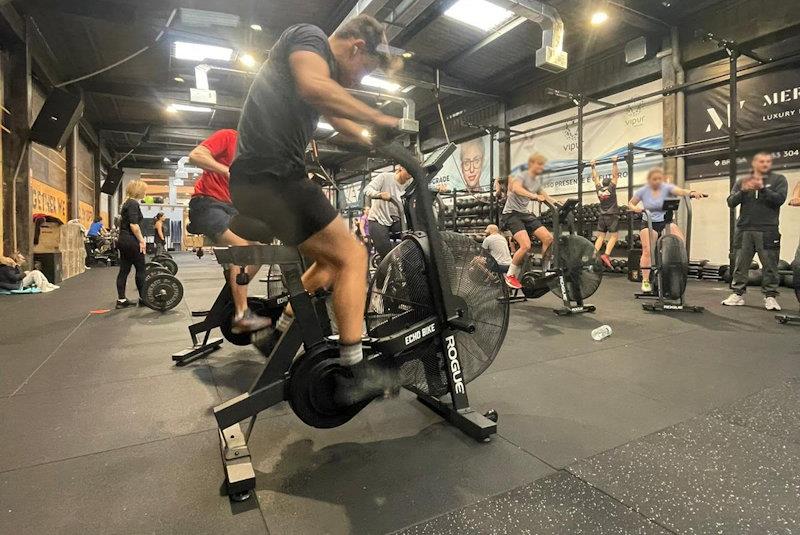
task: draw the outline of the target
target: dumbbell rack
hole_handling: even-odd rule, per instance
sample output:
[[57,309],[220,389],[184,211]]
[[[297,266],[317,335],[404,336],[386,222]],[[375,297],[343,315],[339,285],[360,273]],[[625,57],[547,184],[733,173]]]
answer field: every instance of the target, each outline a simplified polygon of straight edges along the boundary
[[484,232],[487,225],[492,224],[498,224],[500,212],[496,199],[490,192],[476,192],[454,191],[442,196],[445,203],[444,217],[445,223],[445,229],[461,233],[481,242],[485,236]]

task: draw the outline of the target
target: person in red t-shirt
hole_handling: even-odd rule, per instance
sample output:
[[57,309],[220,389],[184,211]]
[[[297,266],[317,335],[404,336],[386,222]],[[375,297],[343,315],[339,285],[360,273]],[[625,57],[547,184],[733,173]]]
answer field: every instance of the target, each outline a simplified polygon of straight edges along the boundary
[[[189,162],[205,171],[195,185],[194,192],[189,204],[190,232],[207,236],[216,244],[234,246],[250,245],[248,241],[233,233],[229,228],[232,217],[238,213],[231,203],[229,184],[229,168],[235,157],[237,141],[237,130],[225,129],[216,132],[189,153]],[[233,333],[253,332],[271,326],[271,320],[255,314],[249,310],[247,302],[247,286],[237,284],[235,278],[239,271],[239,267],[231,266],[229,277],[229,282],[234,302],[235,311],[232,326]],[[248,270],[254,272],[258,269],[254,267]]]

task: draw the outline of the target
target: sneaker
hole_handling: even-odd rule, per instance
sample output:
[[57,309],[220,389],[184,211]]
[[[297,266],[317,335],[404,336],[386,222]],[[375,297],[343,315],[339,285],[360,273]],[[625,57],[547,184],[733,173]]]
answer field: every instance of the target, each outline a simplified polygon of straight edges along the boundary
[[782,310],[779,304],[774,296],[769,296],[764,299],[764,305],[766,310],[775,311],[780,311]]
[[272,322],[271,318],[258,315],[247,309],[243,315],[238,318],[234,317],[231,327],[231,332],[235,334],[240,334],[251,333],[265,329],[272,326]]
[[117,300],[116,303],[115,308],[118,309],[122,309],[135,306],[138,304],[126,299],[122,300]]
[[744,297],[733,292],[729,297],[724,300],[721,304],[727,306],[741,306],[745,305],[745,301]]
[[641,289],[642,293],[652,293],[652,286],[650,282],[651,281],[645,280],[641,282]]
[[516,276],[512,275],[505,275],[504,278],[507,285],[508,286],[513,289],[518,289],[516,290],[522,289],[522,285]]
[[612,265],[609,257],[608,254],[601,254],[600,256],[600,260],[601,260],[604,266],[606,266],[609,270],[613,270],[613,265]]
[[386,398],[395,397],[399,394],[402,380],[398,370],[386,368],[370,362],[365,357],[361,362],[353,366],[344,368],[350,373],[344,373],[338,376],[335,397],[336,402],[342,405],[353,405],[360,402],[380,397]]

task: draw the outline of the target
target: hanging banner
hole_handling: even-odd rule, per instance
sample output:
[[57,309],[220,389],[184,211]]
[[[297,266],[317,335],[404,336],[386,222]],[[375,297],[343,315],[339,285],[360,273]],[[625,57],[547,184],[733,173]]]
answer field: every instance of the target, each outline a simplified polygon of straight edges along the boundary
[[[740,78],[737,87],[739,106],[737,121],[739,134],[761,132],[777,128],[800,125],[800,70],[796,64],[789,67]],[[706,140],[729,135],[730,115],[729,85],[726,84],[686,94],[686,137],[689,142]],[[772,152],[775,168],[787,168],[800,167],[800,142],[796,133],[792,135],[776,136],[760,140],[748,140],[740,143],[737,165],[740,173],[747,173],[750,157],[755,151],[766,150]],[[687,178],[700,178],[727,175],[729,163],[727,152],[719,152],[712,155],[687,158]]]
[[58,218],[64,225],[67,221],[67,197],[65,193],[57,189],[31,177],[30,180],[30,187],[32,195],[32,213],[36,214],[39,213]]
[[89,228],[94,221],[94,210],[93,206],[85,202],[80,201],[78,206],[79,212],[79,220],[86,230],[88,231]]
[[339,187],[339,209],[352,208],[359,208],[364,206],[363,191],[367,183],[364,181],[359,181],[343,185]]
[[[583,180],[583,192],[594,191],[588,163],[593,159],[604,160],[616,155],[619,159],[620,178],[618,184],[620,188],[628,187],[628,179],[625,159],[628,144],[632,142],[637,146],[652,149],[660,149],[663,145],[663,119],[662,104],[660,98],[638,102],[589,116],[584,120],[583,145],[583,159],[586,165]],[[511,162],[512,174],[527,170],[527,160],[532,153],[540,153],[548,159],[543,178],[545,190],[552,195],[566,195],[578,193],[577,163],[578,147],[577,110],[572,109],[516,126],[514,130],[524,130],[564,119],[572,119],[565,123],[511,139]],[[634,185],[642,184],[649,168],[663,164],[659,153],[638,153],[635,158],[634,175]],[[661,81],[656,81],[601,99],[610,103],[620,102],[661,89]],[[602,177],[611,175],[611,163],[598,164],[598,172]],[[600,108],[597,104],[590,103],[585,108],[586,113]]]
[[442,169],[430,182],[435,186],[444,184],[447,190],[468,191],[472,192],[489,191],[492,184],[492,177],[497,175],[499,171],[499,144],[495,141],[494,171],[490,171],[490,136],[488,135],[459,144],[457,149],[444,165]]

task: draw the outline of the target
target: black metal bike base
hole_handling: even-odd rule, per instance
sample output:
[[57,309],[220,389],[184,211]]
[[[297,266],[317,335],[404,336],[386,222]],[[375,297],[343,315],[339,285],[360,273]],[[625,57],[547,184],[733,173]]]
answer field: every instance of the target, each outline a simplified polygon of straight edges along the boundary
[[780,315],[775,316],[776,321],[781,324],[800,324],[800,316],[788,314],[784,314]]
[[210,338],[204,342],[172,354],[172,359],[176,364],[176,366],[184,366],[195,360],[203,357],[219,349],[224,339],[218,336],[217,338]]
[[682,304],[656,303],[643,303],[642,306],[645,311],[661,313],[676,312],[681,312],[702,313],[705,309],[705,307]]
[[497,425],[496,421],[491,420],[484,415],[471,409],[460,411],[455,410],[451,404],[444,402],[437,398],[408,389],[417,394],[417,399],[424,405],[436,413],[446,421],[456,427],[468,436],[480,442],[486,442],[490,440],[491,436],[497,433]]
[[596,310],[596,305],[586,304],[584,305],[575,306],[569,307],[564,307],[556,309],[552,309],[554,313],[559,316],[566,316],[587,313],[594,313]]

